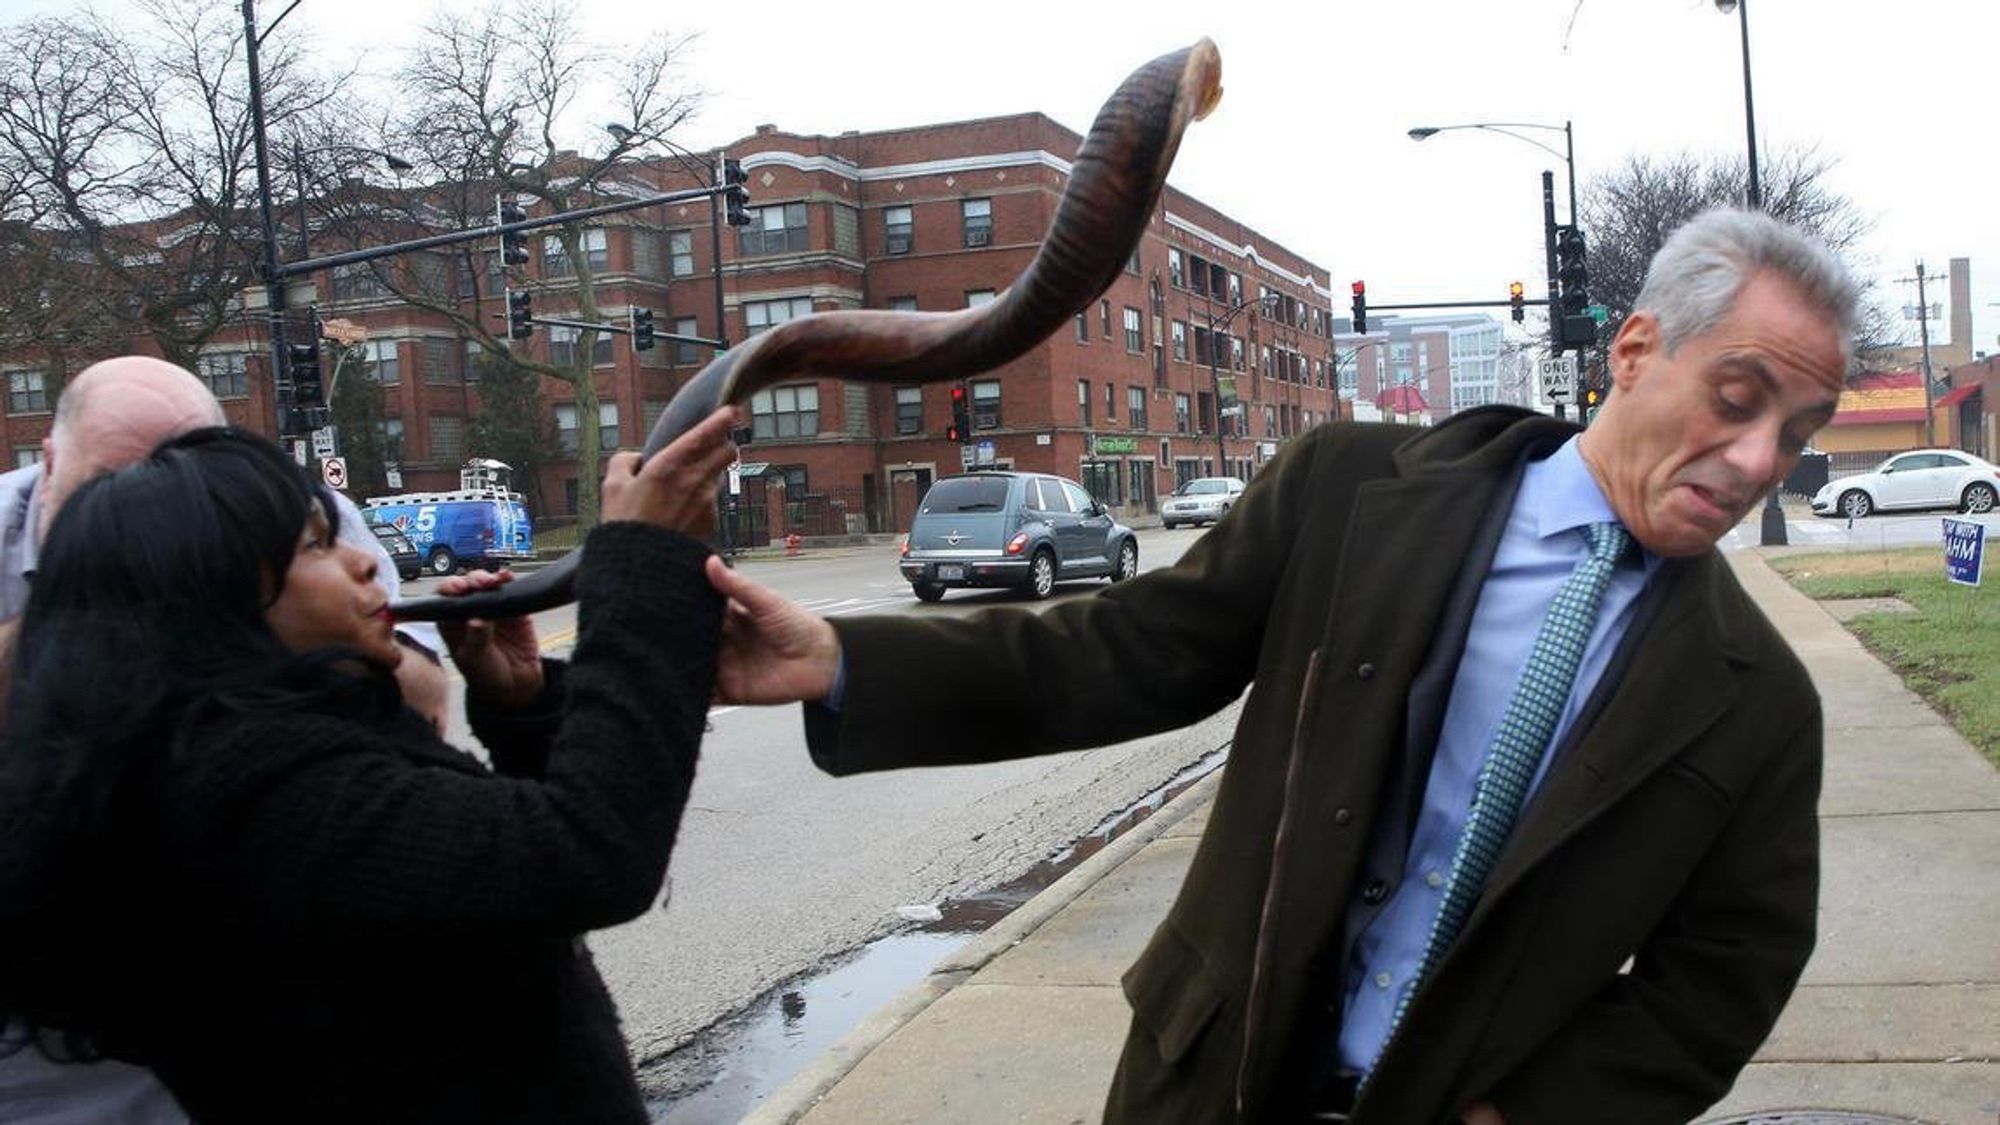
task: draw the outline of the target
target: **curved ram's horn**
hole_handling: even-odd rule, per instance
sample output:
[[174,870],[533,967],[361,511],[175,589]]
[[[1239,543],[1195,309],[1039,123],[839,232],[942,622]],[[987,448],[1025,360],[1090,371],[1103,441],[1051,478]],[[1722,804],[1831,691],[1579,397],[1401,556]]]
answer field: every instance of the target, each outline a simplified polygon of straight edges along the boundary
[[[713,360],[674,396],[652,429],[644,449],[649,457],[723,404],[745,404],[757,391],[803,376],[903,385],[961,379],[1000,366],[1037,346],[1100,295],[1117,278],[1146,228],[1187,124],[1208,114],[1220,96],[1220,57],[1213,43],[1207,39],[1152,61],[1130,75],[1103,106],[1076,157],[1047,239],[1025,271],[997,300],[948,314],[855,309],[808,315],[753,337]],[[534,612],[571,602],[580,550],[500,590],[460,597],[415,599],[394,607],[399,620],[428,620],[507,616]]]

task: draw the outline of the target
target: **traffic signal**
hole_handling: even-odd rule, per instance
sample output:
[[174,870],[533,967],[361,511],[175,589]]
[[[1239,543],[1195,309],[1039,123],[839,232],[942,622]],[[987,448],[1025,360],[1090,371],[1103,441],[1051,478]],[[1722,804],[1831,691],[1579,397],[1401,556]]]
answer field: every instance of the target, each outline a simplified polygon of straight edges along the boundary
[[1603,397],[1603,392],[1594,381],[1589,381],[1584,389],[1582,403],[1586,410],[1593,410],[1601,404]]
[[629,324],[631,336],[631,346],[634,351],[647,351],[655,346],[654,312],[649,309],[634,307],[629,310]]
[[746,209],[751,199],[746,185],[747,175],[739,159],[728,158],[723,160],[723,182],[725,189],[724,197],[727,211],[726,220],[729,225],[739,227],[751,225],[753,219]]
[[[523,233],[518,231],[501,233],[501,259],[503,266],[525,265],[531,257]],[[496,225],[505,225],[523,221],[527,218],[524,209],[514,202],[498,196],[495,201],[496,209]]]
[[286,358],[293,389],[293,404],[300,408],[323,405],[325,396],[320,363],[320,351],[317,337],[307,343],[287,343]]
[[1523,323],[1525,314],[1524,303],[1524,284],[1519,281],[1513,281],[1509,287],[1509,296],[1512,320],[1516,323]]
[[1575,348],[1594,346],[1597,341],[1596,322],[1589,314],[1590,299],[1588,295],[1587,248],[1584,232],[1573,226],[1562,226],[1557,231],[1557,278],[1561,286],[1557,324],[1557,342],[1560,347]]
[[1351,284],[1352,300],[1352,313],[1353,331],[1357,334],[1362,334],[1367,332],[1366,296],[1365,281],[1357,280]]
[[532,292],[528,290],[507,289],[506,296],[509,337],[516,340],[526,340],[533,336]]
[[966,389],[962,384],[951,387],[950,394],[952,414],[946,433],[948,440],[961,443],[968,442],[971,428]]

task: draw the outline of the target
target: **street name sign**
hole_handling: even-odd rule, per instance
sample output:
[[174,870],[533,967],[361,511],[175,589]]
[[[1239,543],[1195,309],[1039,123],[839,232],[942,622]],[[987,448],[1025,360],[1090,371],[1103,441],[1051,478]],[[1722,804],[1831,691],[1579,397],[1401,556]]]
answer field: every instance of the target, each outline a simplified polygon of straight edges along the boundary
[[1577,374],[1577,364],[1575,354],[1565,354],[1555,357],[1538,360],[1538,373],[1545,390],[1545,396],[1551,403],[1567,403],[1575,401]]
[[1944,518],[1942,522],[1944,557],[1946,576],[1951,582],[1973,586],[1980,584],[1983,559],[1984,525],[1973,521]]

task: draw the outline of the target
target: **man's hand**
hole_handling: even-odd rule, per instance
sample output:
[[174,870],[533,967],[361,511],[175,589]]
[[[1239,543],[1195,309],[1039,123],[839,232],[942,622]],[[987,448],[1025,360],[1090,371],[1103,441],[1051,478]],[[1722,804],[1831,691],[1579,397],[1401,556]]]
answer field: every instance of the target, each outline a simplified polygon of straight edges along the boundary
[[708,578],[715,589],[729,599],[718,660],[715,702],[730,704],[773,704],[822,700],[831,691],[842,653],[836,632],[824,620],[726,566],[720,558],[712,555],[706,562]]
[[[544,682],[539,647],[532,621],[524,615],[492,621],[478,618],[458,622],[442,621],[437,626],[465,680],[469,697],[507,709],[528,705],[542,693]],[[436,593],[449,597],[498,588],[513,580],[513,573],[478,570],[440,581]]]
[[648,459],[630,451],[614,454],[606,463],[600,514],[606,522],[629,520],[649,523],[700,539],[712,532],[715,520],[715,482],[738,454],[728,437],[732,428],[740,424],[742,413],[739,407],[723,407],[710,415]]
[[1482,1102],[1468,1108],[1462,1116],[1462,1125],[1505,1125],[1504,1116],[1491,1102]]

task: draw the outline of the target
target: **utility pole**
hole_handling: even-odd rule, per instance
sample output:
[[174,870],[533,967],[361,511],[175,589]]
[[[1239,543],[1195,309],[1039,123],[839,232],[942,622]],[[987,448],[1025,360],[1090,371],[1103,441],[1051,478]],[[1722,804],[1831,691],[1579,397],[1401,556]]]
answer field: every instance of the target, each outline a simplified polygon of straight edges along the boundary
[[1925,283],[1926,276],[1924,262],[1918,260],[1915,271],[1918,290],[1918,319],[1920,330],[1922,365],[1921,376],[1924,392],[1926,447],[1936,447],[1934,408],[1933,410],[1933,371],[1928,327],[1929,313]]

